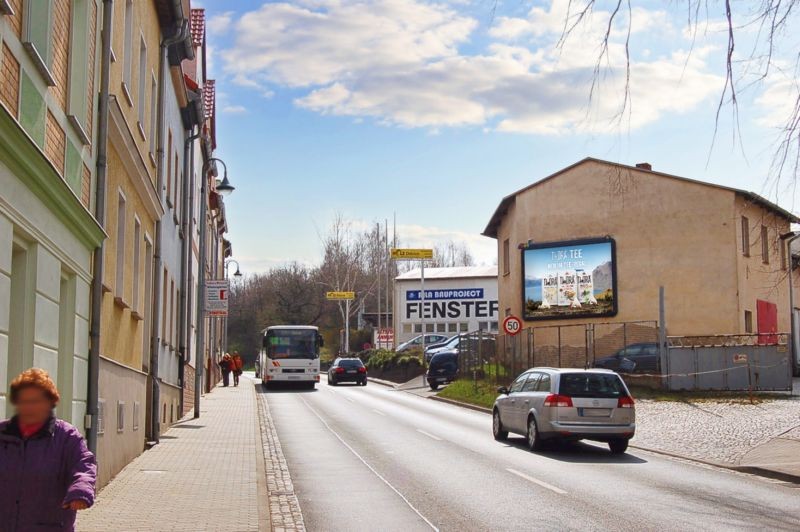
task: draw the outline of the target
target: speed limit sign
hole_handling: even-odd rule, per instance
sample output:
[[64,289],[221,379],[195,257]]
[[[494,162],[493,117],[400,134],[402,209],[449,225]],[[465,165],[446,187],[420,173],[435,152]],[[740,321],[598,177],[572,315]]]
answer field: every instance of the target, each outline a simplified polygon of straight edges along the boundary
[[505,333],[512,336],[518,334],[522,329],[522,323],[520,319],[514,316],[507,316],[503,322],[503,329]]

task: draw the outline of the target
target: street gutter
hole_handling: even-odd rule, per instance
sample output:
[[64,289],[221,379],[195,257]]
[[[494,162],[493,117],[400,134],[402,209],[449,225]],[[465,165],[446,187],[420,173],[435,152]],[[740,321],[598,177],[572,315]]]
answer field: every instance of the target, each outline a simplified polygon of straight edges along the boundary
[[395,383],[391,381],[376,378],[372,377],[367,377],[368,381],[372,382],[389,387],[393,388],[397,388],[401,384],[399,383]]
[[[741,466],[722,463],[684,455],[676,453],[652,448],[630,443],[629,446],[635,449],[683,460],[700,463],[705,465],[741,473],[745,473],[781,481],[800,484],[800,476],[788,473],[763,468],[755,466]],[[440,397],[435,395],[428,397],[429,399],[472,410],[488,414],[492,413],[491,409],[456,400]]]

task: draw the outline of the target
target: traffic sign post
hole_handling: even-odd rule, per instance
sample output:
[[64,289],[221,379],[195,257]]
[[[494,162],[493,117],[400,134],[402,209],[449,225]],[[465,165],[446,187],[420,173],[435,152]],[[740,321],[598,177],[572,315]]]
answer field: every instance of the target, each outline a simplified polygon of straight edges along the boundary
[[518,318],[514,316],[507,316],[503,322],[503,329],[505,333],[509,335],[514,336],[519,333],[522,329],[522,321]]
[[[421,248],[392,248],[390,252],[392,260],[420,260],[420,287],[421,291],[420,304],[421,337],[422,355],[421,363],[424,370],[425,367],[425,338],[426,332],[424,312],[425,299],[424,276],[425,261],[433,259],[433,249]],[[423,386],[425,383],[425,375],[423,372]]]
[[345,354],[349,353],[350,339],[350,329],[349,325],[350,315],[350,302],[355,299],[355,292],[351,291],[328,291],[326,294],[326,299],[333,301],[345,301],[345,328],[344,351]]

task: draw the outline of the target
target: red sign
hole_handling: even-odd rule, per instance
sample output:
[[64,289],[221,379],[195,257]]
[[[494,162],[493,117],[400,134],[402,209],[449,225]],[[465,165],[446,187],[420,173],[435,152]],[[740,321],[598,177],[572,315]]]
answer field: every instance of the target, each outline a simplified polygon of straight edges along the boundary
[[518,334],[522,329],[522,321],[518,318],[514,316],[507,316],[503,322],[503,329],[505,333],[512,336]]

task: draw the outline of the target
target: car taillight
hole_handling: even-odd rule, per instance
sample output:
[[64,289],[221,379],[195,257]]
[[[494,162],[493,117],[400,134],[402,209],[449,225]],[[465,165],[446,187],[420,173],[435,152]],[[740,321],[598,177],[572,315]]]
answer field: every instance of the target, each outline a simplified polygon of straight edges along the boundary
[[571,397],[564,395],[555,394],[551,394],[544,400],[544,406],[553,407],[572,407],[573,405]]
[[620,408],[633,408],[634,406],[634,400],[632,397],[628,396],[623,396],[618,399],[618,403],[617,407]]
[[359,373],[366,373],[366,367],[359,367],[358,370]]
[[337,367],[335,371],[335,373],[344,373],[345,369],[341,367]]

